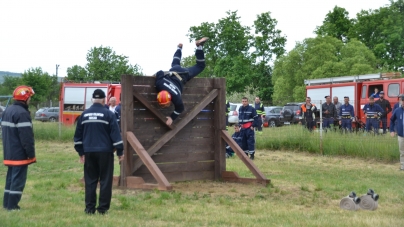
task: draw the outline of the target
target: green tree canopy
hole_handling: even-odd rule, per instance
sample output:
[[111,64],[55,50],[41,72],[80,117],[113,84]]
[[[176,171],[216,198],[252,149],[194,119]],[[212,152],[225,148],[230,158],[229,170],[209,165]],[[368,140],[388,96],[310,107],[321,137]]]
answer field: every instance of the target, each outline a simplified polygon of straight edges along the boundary
[[315,32],[317,35],[324,36],[329,36],[334,37],[341,40],[345,43],[347,41],[349,37],[348,35],[350,30],[353,25],[353,20],[348,18],[349,12],[344,8],[340,8],[342,7],[335,6],[333,10],[333,11],[328,12],[324,20],[322,25],[316,28]]
[[141,69],[138,65],[134,65],[129,64],[128,57],[122,55],[118,55],[109,47],[105,47],[101,46],[99,47],[94,47],[89,50],[87,54],[87,66],[86,64],[87,78],[88,80],[101,81],[119,81],[122,74],[142,75]]
[[[35,92],[35,95],[32,97],[30,105],[31,104],[36,107],[40,103],[56,98],[58,101],[58,91],[55,95],[55,89],[58,90],[58,86],[54,87],[57,85],[57,78],[54,76],[50,76],[47,72],[43,72],[41,67],[36,68],[31,68],[25,71],[22,75],[21,79],[21,83],[28,86],[31,86]],[[56,97],[51,97],[53,93]]]
[[75,66],[69,67],[67,69],[67,75],[66,79],[69,81],[89,81],[88,76],[88,74],[85,68],[77,65],[73,65]]
[[[237,14],[237,11],[234,12],[228,11],[226,17],[221,19],[216,23],[203,23],[199,26],[194,26],[190,28],[188,36],[191,40],[198,39],[205,36],[210,37],[210,41],[206,43],[204,47],[207,65],[205,70],[201,73],[200,77],[210,77],[214,76],[226,78],[227,90],[228,95],[234,92],[243,92],[248,87],[256,92],[262,99],[267,101],[271,99],[273,87],[271,83],[272,65],[273,58],[281,55],[285,52],[284,47],[286,41],[286,37],[282,36],[280,30],[276,29],[277,21],[271,17],[269,12],[258,15],[252,27],[241,25],[240,18]],[[191,59],[186,59],[182,63],[193,64]]]
[[305,96],[305,90],[304,79],[324,78],[342,76],[365,74],[377,71],[376,67],[377,63],[376,58],[372,52],[362,43],[354,39],[344,43],[339,39],[328,36],[324,37],[318,36],[319,37],[305,39],[302,43],[298,43],[294,49],[284,56],[279,58],[275,61],[272,81],[274,84],[274,104],[283,104],[287,102],[298,101],[303,101]]

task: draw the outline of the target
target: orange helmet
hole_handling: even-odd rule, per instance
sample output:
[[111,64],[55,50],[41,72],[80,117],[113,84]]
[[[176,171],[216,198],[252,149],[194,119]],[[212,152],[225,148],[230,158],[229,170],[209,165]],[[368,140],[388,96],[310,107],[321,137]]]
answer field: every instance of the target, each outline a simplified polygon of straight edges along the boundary
[[30,88],[29,86],[21,85],[23,86],[19,86],[14,90],[13,95],[13,99],[16,100],[23,101],[27,101],[27,99],[35,94],[35,93],[31,86]]
[[163,90],[159,92],[157,96],[157,100],[160,105],[165,105],[171,102],[171,95],[168,91],[164,90]]

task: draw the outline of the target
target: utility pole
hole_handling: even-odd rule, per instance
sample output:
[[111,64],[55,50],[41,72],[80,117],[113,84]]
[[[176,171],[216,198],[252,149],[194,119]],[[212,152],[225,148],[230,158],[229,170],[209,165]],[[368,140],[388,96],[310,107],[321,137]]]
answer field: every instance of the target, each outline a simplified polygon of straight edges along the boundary
[[[61,117],[60,117],[62,112],[59,111],[59,116],[58,121],[59,125],[58,123],[59,129],[59,138],[61,138]],[[58,81],[58,69],[60,65],[56,64],[56,81]],[[61,103],[59,100],[59,110],[60,108]]]

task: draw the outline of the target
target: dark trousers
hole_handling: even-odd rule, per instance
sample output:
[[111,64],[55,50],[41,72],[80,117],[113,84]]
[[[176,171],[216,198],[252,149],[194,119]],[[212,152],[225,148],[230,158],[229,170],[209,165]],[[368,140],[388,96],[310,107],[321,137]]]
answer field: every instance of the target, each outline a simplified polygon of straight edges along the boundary
[[263,124],[261,115],[259,115],[257,120],[258,124],[259,125],[255,128],[259,131],[262,131],[262,124]]
[[310,118],[309,119],[305,119],[305,125],[308,130],[311,131],[314,129],[316,123],[314,119]]
[[323,127],[324,129],[329,128],[331,128],[331,125],[334,124],[334,119],[332,118],[323,118]]
[[387,117],[383,117],[380,119],[382,122],[383,135],[384,133],[385,135],[387,128]]
[[341,121],[341,128],[343,129],[347,129],[349,131],[353,130],[352,129],[352,120],[349,118],[342,118]]
[[85,203],[86,207],[85,212],[90,213],[94,213],[96,208],[96,192],[98,181],[100,184],[100,190],[99,203],[97,208],[98,212],[103,213],[109,210],[112,194],[113,172],[114,167],[113,162],[114,162],[113,151],[109,152],[86,152],[85,155],[84,171],[85,187]]
[[372,127],[374,131],[377,135],[379,128],[379,120],[376,118],[367,118],[366,121],[366,131],[369,132]]
[[185,82],[189,81],[203,71],[205,67],[205,61],[204,54],[203,50],[196,50],[195,55],[196,59],[196,63],[194,66],[187,68],[182,68],[180,64],[181,60],[182,52],[182,50],[178,48],[174,55],[170,71],[179,72],[188,72],[188,74],[185,79]]
[[8,169],[6,177],[6,182],[3,200],[3,208],[10,210],[15,209],[19,209],[19,208],[18,204],[21,199],[24,188],[26,183],[28,166],[24,166],[8,166]]
[[255,131],[250,128],[241,128],[240,132],[242,133],[242,148],[246,154],[254,154],[255,152]]

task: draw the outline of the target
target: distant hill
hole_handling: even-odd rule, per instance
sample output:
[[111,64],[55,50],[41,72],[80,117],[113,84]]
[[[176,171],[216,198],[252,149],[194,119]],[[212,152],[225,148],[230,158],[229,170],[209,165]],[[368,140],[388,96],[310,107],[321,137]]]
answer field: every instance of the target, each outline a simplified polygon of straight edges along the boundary
[[4,76],[20,77],[21,77],[22,74],[20,73],[16,73],[5,71],[0,71],[0,83],[3,83],[4,81]]

